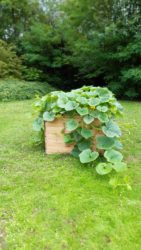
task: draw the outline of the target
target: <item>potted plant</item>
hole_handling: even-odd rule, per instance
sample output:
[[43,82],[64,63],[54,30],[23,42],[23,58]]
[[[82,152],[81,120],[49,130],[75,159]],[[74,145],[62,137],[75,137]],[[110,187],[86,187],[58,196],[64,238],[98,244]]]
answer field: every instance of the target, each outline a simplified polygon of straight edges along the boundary
[[120,151],[122,149],[122,145],[120,141],[121,132],[119,127],[115,121],[115,118],[122,115],[122,107],[115,97],[112,92],[106,88],[87,86],[82,87],[82,88],[70,91],[71,92],[55,91],[50,93],[38,100],[36,102],[34,106],[39,116],[35,120],[33,125],[34,129],[40,133],[44,132],[46,154],[57,153],[69,153],[74,156],[79,158],[81,163],[87,163],[95,161],[99,156],[103,155],[102,162],[97,165],[96,168],[97,173],[104,175],[109,173],[114,170],[118,172],[122,171],[126,169],[126,164],[122,161],[123,157]]

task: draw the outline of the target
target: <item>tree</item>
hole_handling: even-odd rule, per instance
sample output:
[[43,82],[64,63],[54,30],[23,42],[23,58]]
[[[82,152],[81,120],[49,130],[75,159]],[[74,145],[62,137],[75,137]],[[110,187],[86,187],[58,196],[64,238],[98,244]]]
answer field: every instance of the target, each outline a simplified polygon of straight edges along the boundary
[[141,93],[140,76],[141,71],[140,67],[141,59],[140,53],[141,53],[140,41],[141,35],[140,30],[141,8],[140,1],[125,0],[121,1],[107,0],[102,1],[76,0],[78,1],[68,0],[64,6],[67,31],[65,37],[68,37],[68,46],[71,52],[67,57],[67,61],[70,61],[74,67],[78,69],[78,80],[89,84],[97,81],[98,85],[106,85],[112,89],[118,97],[135,98],[139,97]]
[[42,9],[40,8],[40,4],[38,0],[30,1],[32,0],[21,0],[23,1],[15,0],[1,0],[0,5],[0,23],[2,24],[0,28],[0,37],[4,40],[15,43],[23,36],[23,32],[29,29],[29,28],[33,21],[35,22],[42,19],[43,13]]
[[9,45],[5,42],[1,40],[0,41],[0,78],[4,78],[9,76],[20,77],[21,77],[21,72],[22,68],[21,65],[21,61],[17,56],[14,50],[14,46],[13,45]]

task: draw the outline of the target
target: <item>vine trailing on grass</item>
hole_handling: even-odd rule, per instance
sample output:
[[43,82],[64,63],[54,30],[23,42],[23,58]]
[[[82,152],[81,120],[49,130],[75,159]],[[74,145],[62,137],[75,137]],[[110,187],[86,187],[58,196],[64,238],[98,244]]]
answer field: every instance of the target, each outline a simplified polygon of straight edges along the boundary
[[38,116],[34,122],[33,126],[34,130],[40,133],[44,131],[44,121],[53,122],[57,118],[69,117],[68,118],[65,124],[64,135],[64,142],[69,145],[73,143],[74,147],[71,153],[74,156],[79,158],[81,163],[88,163],[93,162],[97,159],[102,155],[102,161],[96,165],[96,170],[98,174],[103,175],[109,174],[113,171],[120,172],[125,171],[127,167],[123,161],[123,155],[119,152],[122,148],[122,145],[119,139],[121,135],[121,132],[119,127],[115,121],[115,118],[122,115],[122,106],[117,101],[112,92],[106,88],[87,86],[66,93],[62,91],[55,91],[48,94],[37,101],[34,106],[37,112],[38,112]]

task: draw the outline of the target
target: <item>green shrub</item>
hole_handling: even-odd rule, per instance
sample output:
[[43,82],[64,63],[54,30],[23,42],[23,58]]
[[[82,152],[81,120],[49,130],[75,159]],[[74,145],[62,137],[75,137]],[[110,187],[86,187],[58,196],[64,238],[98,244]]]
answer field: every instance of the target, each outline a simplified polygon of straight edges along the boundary
[[22,81],[15,79],[6,79],[4,80],[0,80],[0,101],[4,101],[19,100],[31,99],[35,97],[37,95],[41,96],[44,95],[49,92],[55,90],[55,89],[48,84],[46,83],[34,82],[30,82]]
[[0,40],[0,78],[9,77],[7,76],[21,77],[21,71],[22,67],[21,65],[21,61],[17,56],[14,50],[14,46],[8,44],[2,40]]
[[41,81],[39,80],[43,77],[41,77],[42,73],[42,71],[33,67],[28,68],[25,66],[23,66],[22,74],[22,78],[27,81]]

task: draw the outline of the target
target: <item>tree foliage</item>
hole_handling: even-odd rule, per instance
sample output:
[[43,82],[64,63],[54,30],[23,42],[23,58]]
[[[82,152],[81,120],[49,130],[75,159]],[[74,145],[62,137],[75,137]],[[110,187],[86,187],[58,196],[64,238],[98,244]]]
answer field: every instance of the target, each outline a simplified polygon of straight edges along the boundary
[[0,3],[0,23],[2,24],[0,28],[0,37],[5,40],[15,43],[17,43],[22,36],[25,31],[28,30],[34,19],[34,22],[39,22],[37,21],[42,20],[42,12],[40,8],[39,1],[37,0],[32,1],[30,0],[21,0],[23,1],[17,0],[1,0]]
[[[22,56],[24,65],[32,72],[40,72],[39,76],[41,80],[46,80],[53,85],[56,85],[65,90],[66,89],[76,88],[84,84],[93,84],[93,82],[101,86],[108,86],[118,97],[122,98],[139,99],[141,92],[141,85],[140,81],[141,75],[141,31],[141,7],[140,0],[71,0],[56,1],[50,0],[38,1],[40,0],[29,1],[25,0],[21,1],[17,0],[2,0],[0,4],[0,20],[3,24],[0,28],[0,37],[4,40],[16,44],[17,53]],[[32,73],[30,78],[32,79]]]
[[15,52],[15,49],[13,45],[9,45],[5,42],[1,40],[0,41],[0,78],[4,78],[10,76],[20,77],[21,75],[21,61],[17,56]]

